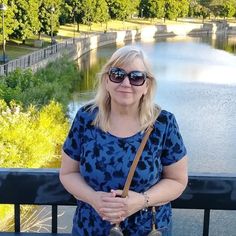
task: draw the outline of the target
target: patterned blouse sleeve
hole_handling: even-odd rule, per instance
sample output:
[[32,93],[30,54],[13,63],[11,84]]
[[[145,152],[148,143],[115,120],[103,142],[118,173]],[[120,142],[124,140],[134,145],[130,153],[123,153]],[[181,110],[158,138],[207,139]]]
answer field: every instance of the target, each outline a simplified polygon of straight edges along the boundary
[[80,131],[79,133],[80,125],[80,121],[79,123],[80,118],[79,111],[78,111],[73,121],[72,125],[70,129],[67,137],[63,145],[63,151],[69,156],[73,159],[77,161],[80,161]]
[[166,133],[166,136],[163,149],[161,156],[161,161],[164,166],[166,166],[174,163],[178,161],[185,156],[187,151],[183,142],[182,136],[181,136],[177,122],[174,115],[170,113],[168,125]]

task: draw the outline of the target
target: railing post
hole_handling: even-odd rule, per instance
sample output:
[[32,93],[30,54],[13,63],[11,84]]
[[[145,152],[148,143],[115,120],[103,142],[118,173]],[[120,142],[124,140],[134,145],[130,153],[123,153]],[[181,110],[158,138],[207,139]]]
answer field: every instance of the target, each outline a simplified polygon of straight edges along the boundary
[[57,205],[52,205],[52,233],[57,233],[57,223],[58,225],[57,218],[58,210]]
[[4,64],[4,74],[7,75],[8,73],[8,63]]
[[209,234],[209,230],[210,216],[210,209],[205,209],[204,212],[204,217],[203,232],[203,236],[208,236]]
[[14,224],[15,232],[20,232],[20,206],[19,204],[15,204],[14,207],[14,217],[15,215]]
[[28,66],[32,65],[31,64],[30,62],[31,60],[31,56],[29,54],[28,59]]

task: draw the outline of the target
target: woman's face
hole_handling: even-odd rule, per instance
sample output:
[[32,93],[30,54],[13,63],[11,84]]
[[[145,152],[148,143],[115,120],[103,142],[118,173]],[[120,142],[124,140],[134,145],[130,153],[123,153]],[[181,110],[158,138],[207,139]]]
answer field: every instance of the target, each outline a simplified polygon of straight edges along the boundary
[[[107,74],[106,81],[106,89],[110,95],[111,99],[111,105],[113,106],[117,105],[127,107],[138,107],[141,97],[147,93],[148,87],[147,78],[143,85],[139,86],[137,86],[131,85],[128,77],[127,75],[121,83],[115,83],[110,80],[108,75]],[[136,58],[128,64],[123,66],[119,66],[119,68],[123,69],[127,73],[131,72],[132,71],[141,71],[145,72],[146,70],[144,65],[141,59],[140,58]]]

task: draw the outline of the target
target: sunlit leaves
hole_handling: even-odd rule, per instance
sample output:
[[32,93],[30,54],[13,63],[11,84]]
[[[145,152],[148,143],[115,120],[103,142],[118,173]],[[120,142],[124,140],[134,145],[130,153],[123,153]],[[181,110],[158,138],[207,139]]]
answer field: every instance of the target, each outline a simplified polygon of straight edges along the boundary
[[0,142],[1,158],[0,167],[33,167],[31,168],[47,167],[51,163],[57,161],[60,157],[60,152],[61,145],[68,131],[69,124],[65,117],[62,107],[57,103],[53,101],[48,105],[39,111],[33,106],[29,107],[25,112],[22,107],[14,102],[11,102],[9,106],[2,100],[0,100]]

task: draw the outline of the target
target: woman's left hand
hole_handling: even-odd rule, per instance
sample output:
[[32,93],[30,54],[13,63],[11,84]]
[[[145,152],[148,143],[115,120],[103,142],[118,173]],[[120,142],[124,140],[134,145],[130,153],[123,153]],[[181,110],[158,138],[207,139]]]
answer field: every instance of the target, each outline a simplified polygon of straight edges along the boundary
[[[144,198],[142,194],[133,191],[129,191],[127,197],[125,198],[120,197],[122,193],[122,190],[112,190],[116,197],[104,197],[102,201],[107,202],[107,206],[103,208],[101,208],[99,212],[100,212],[104,220],[106,220],[112,223],[112,224],[119,223],[125,219],[129,216],[142,209],[144,205]],[[123,203],[121,208],[113,208],[114,203]]]

